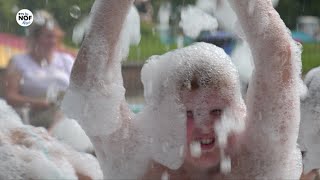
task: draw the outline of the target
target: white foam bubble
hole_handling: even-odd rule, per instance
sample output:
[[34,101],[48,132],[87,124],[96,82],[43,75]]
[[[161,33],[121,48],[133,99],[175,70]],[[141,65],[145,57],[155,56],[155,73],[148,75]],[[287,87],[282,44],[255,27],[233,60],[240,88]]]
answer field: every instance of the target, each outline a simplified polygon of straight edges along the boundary
[[239,26],[235,26],[237,19],[236,15],[232,9],[231,8],[228,1],[226,0],[221,0],[219,5],[214,13],[215,17],[218,19],[219,28],[220,27],[230,32],[238,32],[241,27]]
[[320,95],[319,91],[320,85],[320,75],[319,77],[320,68],[318,67],[309,71],[306,76],[304,82],[307,85],[308,89],[306,96],[302,99],[301,104],[301,117],[300,130],[298,142],[302,151],[305,151],[305,158],[303,159],[304,171],[306,173],[312,170],[312,169],[316,169],[320,167],[320,162],[319,158],[320,152],[320,126],[319,122],[320,112]]
[[233,62],[236,66],[239,72],[241,84],[242,86],[242,93],[245,94],[246,92],[247,87],[250,81],[254,66],[251,51],[246,41],[240,41],[242,42],[237,42],[236,46],[231,55],[231,58]]
[[194,6],[190,6],[182,8],[181,13],[181,22],[180,20],[179,25],[183,30],[184,34],[193,38],[197,38],[201,31],[205,30],[212,31],[216,30],[218,27],[218,23],[216,19],[214,17],[198,8]]
[[[124,87],[115,84],[107,87],[105,85],[102,89],[97,89],[91,88],[90,92],[82,93],[75,88],[70,87],[67,93],[64,98],[62,106],[65,112],[67,112],[69,117],[78,120],[79,124],[83,127],[87,134],[92,135],[107,134],[111,134],[115,131],[121,127],[122,122],[123,121],[119,120],[120,116],[120,105],[123,100],[124,96]],[[99,123],[99,126],[95,125]]]
[[171,12],[171,6],[170,2],[166,2],[161,4],[158,12],[158,17],[160,25],[168,27],[169,25],[170,16]]
[[76,120],[65,118],[64,119],[58,122],[51,131],[52,136],[56,137],[59,140],[67,144],[68,144],[75,149],[82,152],[93,152],[93,146],[90,140]]
[[23,124],[20,117],[19,116],[12,107],[9,106],[4,100],[0,98],[0,131],[17,127],[19,127],[23,126]]
[[220,171],[224,174],[230,173],[231,171],[231,161],[230,157],[223,157],[221,160],[220,167]]
[[190,152],[192,157],[194,157],[199,158],[201,155],[201,146],[200,142],[192,142],[190,145]]
[[170,177],[167,171],[166,171],[164,172],[163,172],[161,176],[161,180],[169,180],[170,178],[168,177]]
[[73,29],[72,37],[72,41],[76,44],[77,44],[77,45],[81,43],[83,39],[86,32],[88,31],[90,22],[91,20],[89,16],[87,16],[82,19],[81,19],[79,23],[77,23]]
[[[79,172],[90,177],[98,177],[95,179],[102,179],[102,173],[95,158],[83,158],[86,156],[80,155],[79,157],[79,153],[67,146],[62,144],[50,136],[44,128],[37,128],[27,125],[23,125],[18,116],[4,101],[0,100],[0,175],[0,179],[77,179],[74,168],[76,167]],[[87,170],[89,168],[78,168],[82,166],[90,167],[93,163],[95,168]],[[78,155],[75,159],[79,162],[71,161],[72,157]]]
[[81,10],[79,6],[77,5],[72,5],[69,10],[70,12],[70,16],[75,19],[78,19],[81,15]]
[[140,32],[140,17],[138,11],[135,6],[131,6],[131,7],[128,14],[123,26],[123,28],[121,34],[120,42],[121,46],[121,53],[122,59],[126,58],[128,56],[129,50],[130,45],[138,45],[140,41],[141,37]]

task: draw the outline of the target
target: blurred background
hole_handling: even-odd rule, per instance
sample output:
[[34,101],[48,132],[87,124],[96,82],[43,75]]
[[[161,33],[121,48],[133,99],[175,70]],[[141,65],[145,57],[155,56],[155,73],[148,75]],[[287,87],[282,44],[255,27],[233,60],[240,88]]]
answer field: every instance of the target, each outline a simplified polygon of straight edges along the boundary
[[[143,102],[143,89],[140,79],[140,71],[143,63],[152,55],[162,54],[167,51],[190,44],[197,41],[204,41],[212,43],[223,48],[230,55],[234,49],[235,43],[239,40],[238,36],[225,28],[219,27],[213,31],[202,31],[196,36],[191,37],[185,34],[179,25],[181,18],[181,10],[188,5],[200,5],[206,1],[196,0],[136,0],[135,5],[139,13],[141,25],[141,39],[139,45],[135,45],[131,46],[127,60],[123,64],[123,73],[125,86],[127,90],[126,95],[134,111],[139,111],[140,106]],[[26,28],[19,26],[16,21],[16,13],[21,9],[30,9],[32,12],[39,9],[44,9],[53,14],[56,19],[65,33],[64,41],[60,48],[74,56],[76,56],[86,31],[89,13],[94,0],[0,0],[0,78],[1,82],[0,91],[0,96],[3,96],[3,88],[4,84],[2,78],[11,57],[16,54],[25,52],[25,36],[27,32]],[[294,39],[302,43],[303,47],[302,61],[303,63],[303,74],[305,74],[312,68],[320,65],[320,0],[281,0],[276,2],[275,7],[291,32]]]

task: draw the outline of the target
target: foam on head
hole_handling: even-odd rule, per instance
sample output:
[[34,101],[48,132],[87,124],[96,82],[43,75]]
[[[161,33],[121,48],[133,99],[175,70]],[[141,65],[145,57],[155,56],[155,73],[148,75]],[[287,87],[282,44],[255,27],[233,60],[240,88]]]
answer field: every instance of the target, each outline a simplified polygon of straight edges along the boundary
[[[238,73],[235,67],[232,63],[228,55],[220,48],[211,44],[200,42],[202,43],[196,43],[190,46],[167,53],[161,56],[152,56],[143,67],[141,74],[144,87],[144,93],[147,105],[157,104],[166,96],[174,95],[175,96],[179,95],[180,91],[184,89],[193,88],[192,85],[195,84],[201,88],[209,87],[218,90],[222,89],[240,93],[239,86],[239,80]],[[232,93],[237,98],[238,94]]]
[[[167,53],[161,56],[154,56],[149,59],[142,69],[142,81],[144,86],[146,106],[142,113],[143,124],[146,135],[153,139],[151,146],[153,159],[158,162],[172,169],[180,167],[183,161],[181,154],[181,150],[184,146],[186,141],[186,109],[181,100],[181,93],[183,90],[202,89],[209,89],[213,91],[218,91],[220,95],[230,99],[230,103],[231,109],[242,111],[241,115],[245,115],[245,106],[241,97],[238,72],[230,59],[222,49],[214,45],[205,43],[195,43],[193,45]],[[238,118],[243,120],[244,116]],[[197,101],[195,104],[202,103]],[[203,94],[204,98],[207,95]]]

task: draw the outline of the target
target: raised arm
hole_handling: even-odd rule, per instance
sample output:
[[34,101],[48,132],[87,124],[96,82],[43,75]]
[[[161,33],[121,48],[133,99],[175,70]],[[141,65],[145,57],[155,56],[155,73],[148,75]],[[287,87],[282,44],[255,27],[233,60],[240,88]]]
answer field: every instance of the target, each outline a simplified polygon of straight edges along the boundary
[[92,10],[92,20],[89,31],[85,38],[75,62],[72,72],[70,86],[68,91],[64,98],[63,107],[64,111],[70,116],[78,120],[86,132],[90,136],[106,135],[112,133],[122,125],[122,119],[121,106],[125,105],[123,82],[121,73],[120,36],[123,24],[129,9],[132,4],[133,0],[96,0]]
[[[265,164],[271,164],[268,170],[276,176],[279,171],[283,173],[287,172],[286,170],[294,168],[294,163],[299,164],[299,154],[293,154],[297,152],[296,144],[300,117],[299,92],[300,86],[300,50],[291,38],[285,25],[276,11],[272,6],[271,0],[228,0],[236,13],[246,38],[250,46],[254,61],[255,69],[249,87],[247,97],[248,117],[246,142],[247,140],[247,149]],[[254,161],[255,165],[260,162]],[[287,176],[288,179],[294,176]],[[265,176],[269,178],[275,176]],[[296,173],[300,173],[297,169]]]
[[272,5],[271,0],[247,0],[241,1],[233,0],[229,0],[236,13],[246,38],[249,44],[253,54],[256,74],[260,74],[270,82],[270,74],[276,72],[282,72],[274,77],[284,85],[294,77],[294,62],[292,62],[292,51],[291,47],[292,39],[285,25]]
[[92,9],[92,20],[89,31],[80,50],[73,68],[71,78],[71,83],[78,86],[83,86],[92,85],[97,86],[96,83],[101,83],[101,81],[107,84],[116,83],[122,84],[122,80],[120,68],[120,62],[121,60],[119,46],[119,41],[122,28],[125,19],[133,0],[96,0],[96,1]]
[[[255,121],[260,119],[264,122],[266,118],[271,119],[267,115],[271,115],[273,120],[269,123],[285,123],[286,129],[290,126],[298,127],[299,115],[299,85],[300,81],[299,74],[300,74],[299,67],[300,58],[298,54],[300,52],[298,48],[291,38],[285,25],[276,11],[273,7],[270,0],[229,0],[238,17],[240,23],[251,49],[254,58],[255,70],[249,90],[248,99],[249,118]],[[282,112],[282,114],[275,114],[278,112]]]

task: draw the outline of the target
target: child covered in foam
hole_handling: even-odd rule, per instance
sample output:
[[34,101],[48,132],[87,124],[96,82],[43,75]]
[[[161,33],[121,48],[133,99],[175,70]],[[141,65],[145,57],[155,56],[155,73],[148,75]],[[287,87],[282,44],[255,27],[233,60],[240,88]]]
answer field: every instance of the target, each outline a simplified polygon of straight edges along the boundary
[[121,71],[121,48],[120,37],[124,20],[132,1],[98,0],[90,29],[81,49],[73,70],[71,84],[63,103],[64,109],[72,118],[77,119],[92,141],[104,173],[104,178],[119,179],[133,179],[137,178],[152,179],[160,178],[181,179],[210,179],[214,178],[227,179],[259,179],[263,178],[274,179],[299,179],[301,172],[301,156],[296,144],[299,124],[299,97],[302,84],[300,78],[300,49],[293,41],[284,24],[274,9],[270,0],[228,0],[238,17],[252,52],[255,66],[247,96],[247,105],[244,104],[240,93],[239,76],[236,69],[222,49],[210,44],[200,43],[159,56],[153,56],[143,68],[142,75],[145,91],[146,106],[142,112],[135,116],[131,113],[125,100]]

